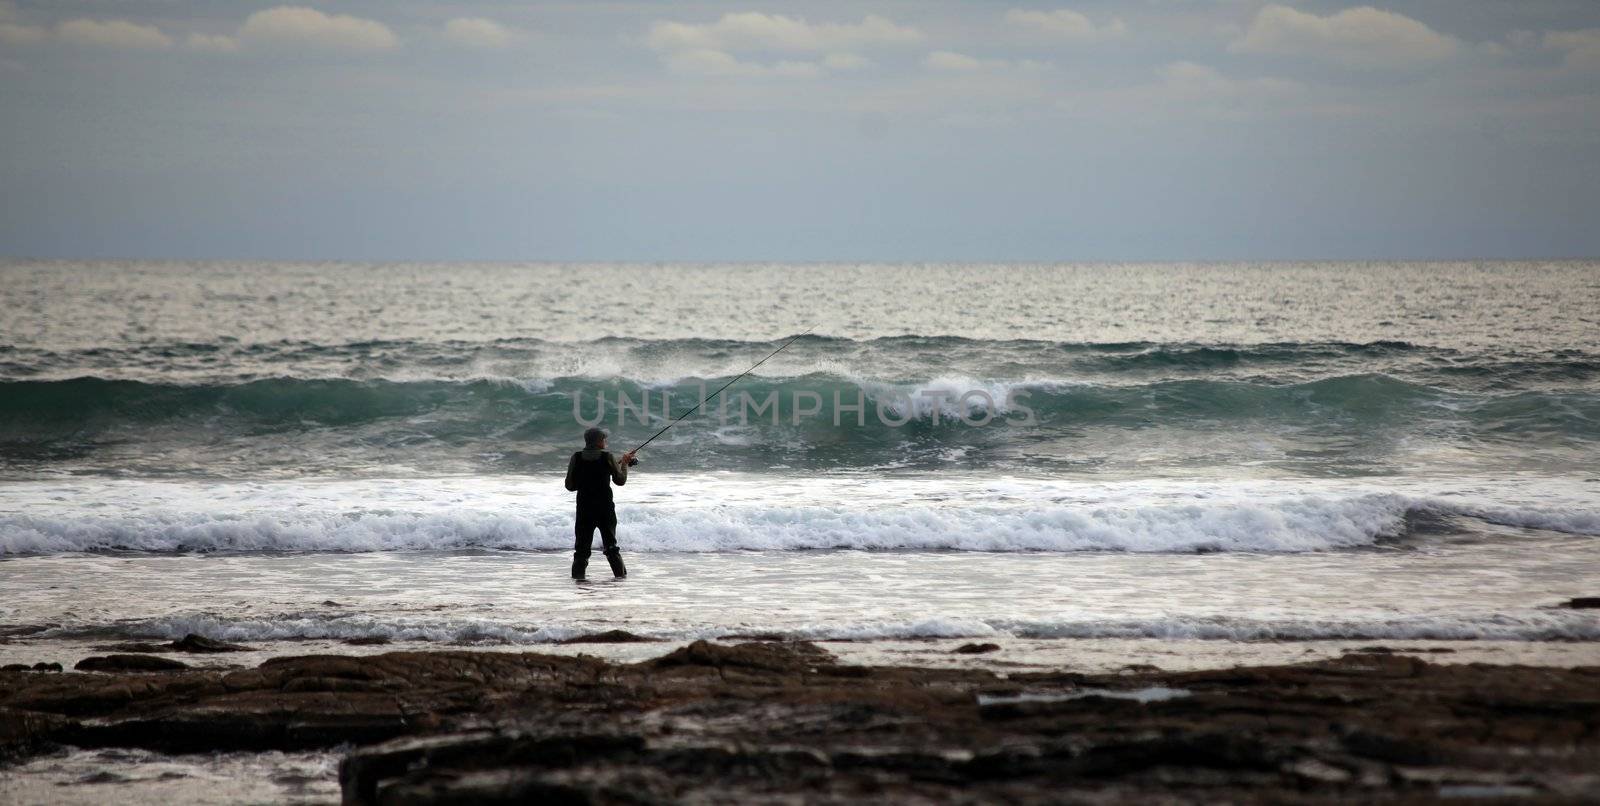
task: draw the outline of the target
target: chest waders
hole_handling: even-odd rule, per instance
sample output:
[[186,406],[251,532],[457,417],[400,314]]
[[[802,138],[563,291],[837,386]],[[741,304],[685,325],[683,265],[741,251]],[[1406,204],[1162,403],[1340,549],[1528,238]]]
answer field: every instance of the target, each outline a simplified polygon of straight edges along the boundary
[[575,579],[584,579],[591,552],[594,532],[597,528],[601,535],[603,550],[614,576],[621,578],[627,575],[616,538],[616,518],[611,489],[613,459],[609,453],[601,453],[591,458],[581,451],[572,458],[577,484],[574,554],[571,575]]

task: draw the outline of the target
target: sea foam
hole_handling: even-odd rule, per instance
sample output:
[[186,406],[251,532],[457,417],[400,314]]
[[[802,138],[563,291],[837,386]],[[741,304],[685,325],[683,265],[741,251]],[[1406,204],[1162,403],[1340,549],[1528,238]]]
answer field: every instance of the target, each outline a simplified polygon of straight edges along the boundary
[[[884,480],[870,489],[848,478],[780,486],[711,477],[657,478],[648,493],[625,504],[620,535],[625,549],[634,552],[790,551],[823,549],[1009,552],[1308,552],[1368,547],[1410,536],[1415,519],[1470,518],[1491,523],[1584,535],[1600,534],[1600,511],[1569,503],[1518,504],[1482,499],[1382,492],[1356,487],[1330,486],[1299,493],[1269,485],[1069,485],[1010,480],[961,484]],[[570,499],[542,484],[530,489],[503,481],[458,480],[432,483],[215,484],[95,483],[92,489],[17,484],[1,497],[0,555],[101,551],[190,552],[358,552],[479,549],[557,551],[571,548]]]
[[[1226,616],[1174,615],[1144,618],[1029,620],[927,617],[910,620],[849,621],[761,628],[760,632],[795,640],[899,640],[972,638],[1061,639],[1136,639],[1233,641],[1422,640],[1465,641],[1600,641],[1600,616],[1576,612],[1499,613],[1387,617],[1303,618],[1268,619]],[[219,640],[246,641],[381,639],[466,644],[542,644],[559,642],[595,631],[595,626],[572,623],[526,623],[488,619],[356,614],[289,613],[272,617],[228,618],[206,614],[186,614],[106,625],[88,625],[48,630],[41,637],[110,637],[176,639],[192,633]],[[670,627],[630,627],[631,632],[657,640],[680,641],[726,637],[741,632],[728,627],[702,624]]]

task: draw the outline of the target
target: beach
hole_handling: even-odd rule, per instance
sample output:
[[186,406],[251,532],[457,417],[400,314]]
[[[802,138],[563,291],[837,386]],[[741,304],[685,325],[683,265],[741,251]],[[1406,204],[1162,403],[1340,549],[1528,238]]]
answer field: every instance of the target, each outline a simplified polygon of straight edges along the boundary
[[[104,800],[421,802],[471,796],[637,799],[1184,800],[1594,796],[1592,680],[1600,661],[1600,611],[1563,604],[1600,594],[1600,358],[1592,339],[1600,293],[1593,262],[1325,263],[1060,265],[342,264],[5,261],[0,274],[0,666],[5,762],[0,792],[18,803]],[[559,478],[584,429],[599,422],[628,451],[685,411],[615,492],[627,579],[569,579],[572,503]],[[625,330],[594,324],[594,299],[652,298]],[[810,330],[708,407],[693,404],[793,337]],[[731,283],[760,303],[719,308]]]

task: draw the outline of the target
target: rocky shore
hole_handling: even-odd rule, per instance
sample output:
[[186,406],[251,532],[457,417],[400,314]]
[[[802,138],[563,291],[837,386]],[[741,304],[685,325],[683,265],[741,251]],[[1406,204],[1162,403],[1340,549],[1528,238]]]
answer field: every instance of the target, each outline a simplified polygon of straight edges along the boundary
[[[55,747],[130,747],[171,753],[349,748],[339,770],[347,803],[780,801],[1015,802],[1419,800],[1443,797],[1517,797],[1559,801],[1600,799],[1600,669],[1433,663],[1405,654],[1375,650],[1307,664],[1177,673],[1140,668],[1106,675],[844,665],[816,644],[759,641],[739,644],[696,642],[644,663],[616,664],[585,656],[458,651],[280,657],[251,668],[194,668],[130,659],[150,654],[108,655],[71,672],[0,670],[0,764],[12,764]],[[221,646],[192,645],[175,651],[226,652]]]

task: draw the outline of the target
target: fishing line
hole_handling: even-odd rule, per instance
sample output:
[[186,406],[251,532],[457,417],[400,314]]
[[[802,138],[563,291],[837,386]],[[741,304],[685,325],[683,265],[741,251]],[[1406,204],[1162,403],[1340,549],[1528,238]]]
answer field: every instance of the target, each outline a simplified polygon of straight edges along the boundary
[[[792,337],[782,345],[752,366],[736,376],[710,395],[703,399],[695,406],[688,409],[630,452],[635,454],[689,415],[699,410],[733,384],[750,373],[785,349],[800,338],[810,334],[814,327]],[[637,457],[631,461],[630,465],[638,464]]]

